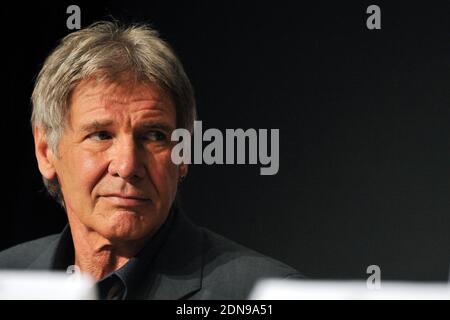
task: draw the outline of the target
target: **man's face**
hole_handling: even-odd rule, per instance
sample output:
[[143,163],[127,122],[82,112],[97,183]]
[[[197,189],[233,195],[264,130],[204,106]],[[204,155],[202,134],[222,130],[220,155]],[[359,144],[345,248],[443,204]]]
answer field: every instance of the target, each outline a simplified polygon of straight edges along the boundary
[[132,87],[90,80],[79,83],[72,93],[68,123],[59,144],[59,157],[55,157],[53,163],[62,191],[69,219],[75,219],[89,229],[112,241],[136,240],[150,235],[158,229],[165,220],[176,194],[179,176],[184,174],[187,168],[176,166],[171,160],[171,150],[173,145],[170,139],[170,134],[176,127],[176,112],[172,101],[155,86],[147,84],[140,84]]

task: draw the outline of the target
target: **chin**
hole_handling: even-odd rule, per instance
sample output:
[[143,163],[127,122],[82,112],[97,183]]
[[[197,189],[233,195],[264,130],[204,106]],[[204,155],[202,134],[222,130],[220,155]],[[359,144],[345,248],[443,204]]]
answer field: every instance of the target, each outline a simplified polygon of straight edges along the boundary
[[142,239],[152,233],[155,226],[142,216],[135,212],[131,211],[122,210],[109,217],[100,227],[102,230],[101,234],[112,242],[121,241],[129,241]]

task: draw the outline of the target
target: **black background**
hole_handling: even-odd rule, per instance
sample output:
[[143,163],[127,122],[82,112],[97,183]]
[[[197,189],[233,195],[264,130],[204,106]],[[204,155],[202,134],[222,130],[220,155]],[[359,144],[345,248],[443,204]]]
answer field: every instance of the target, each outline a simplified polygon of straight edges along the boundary
[[[174,48],[180,57],[195,87],[199,117],[205,128],[280,128],[280,171],[275,176],[259,176],[259,165],[193,165],[181,190],[183,206],[194,221],[245,245],[292,265],[309,277],[334,279],[365,278],[367,265],[379,264],[384,279],[417,280],[447,280],[450,260],[450,41],[450,3],[446,1],[394,1],[316,1],[312,4],[282,1],[253,2],[229,1],[150,1],[133,1],[34,3],[9,2],[1,4],[2,99],[0,123],[2,203],[0,229],[0,249],[28,240],[60,231],[66,222],[64,213],[45,193],[35,161],[33,142],[29,121],[31,112],[30,97],[35,77],[46,57],[59,39],[70,32],[66,27],[66,7],[72,3],[81,6],[82,27],[111,16],[125,22],[150,22]],[[382,30],[366,29],[366,8],[371,4],[380,5]]]

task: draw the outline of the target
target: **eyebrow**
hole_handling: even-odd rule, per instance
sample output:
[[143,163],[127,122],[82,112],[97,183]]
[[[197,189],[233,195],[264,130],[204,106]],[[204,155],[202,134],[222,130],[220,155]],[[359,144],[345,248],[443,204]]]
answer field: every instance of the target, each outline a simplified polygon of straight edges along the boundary
[[175,129],[175,128],[164,122],[145,122],[143,123],[138,125],[139,130],[148,130],[159,129],[165,131],[170,132]]
[[109,127],[114,123],[110,120],[101,121],[95,120],[95,121],[81,125],[81,131],[84,132],[93,132],[100,131],[104,130]]
[[[100,121],[95,119],[95,121],[81,125],[81,132],[93,132],[102,131],[107,129],[113,125],[113,121],[109,120]],[[169,132],[175,129],[167,123],[159,121],[148,121],[137,125],[137,130],[139,131],[152,130],[156,129],[163,130]]]

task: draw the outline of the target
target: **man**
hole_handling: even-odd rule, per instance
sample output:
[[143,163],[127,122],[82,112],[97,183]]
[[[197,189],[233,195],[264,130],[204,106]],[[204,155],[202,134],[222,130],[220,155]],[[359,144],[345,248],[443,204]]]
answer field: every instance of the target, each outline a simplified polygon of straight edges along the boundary
[[171,160],[171,134],[177,127],[192,130],[196,114],[193,90],[181,64],[167,44],[159,38],[157,32],[145,25],[122,27],[110,22],[101,22],[66,36],[47,59],[37,79],[32,98],[33,102],[32,124],[38,165],[47,189],[66,210],[69,224],[62,233],[22,244],[0,253],[0,268],[65,270],[74,264],[97,281],[100,297],[104,299],[245,299],[257,279],[265,277],[299,277],[298,272],[288,266],[238,245],[192,223],[176,205],[178,183],[187,175],[187,164],[175,165]]

